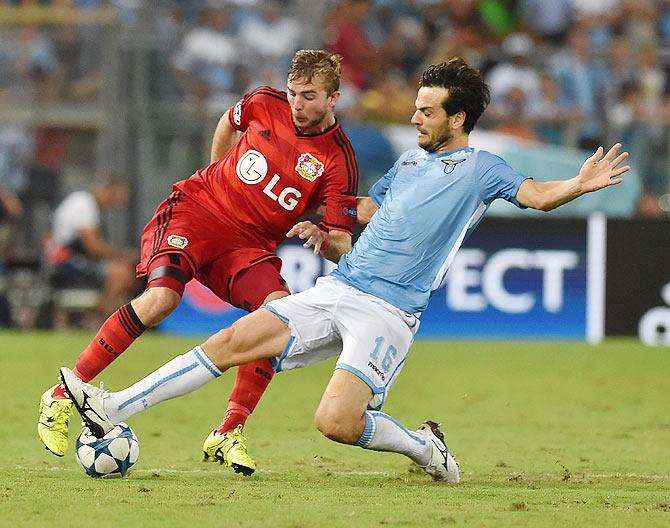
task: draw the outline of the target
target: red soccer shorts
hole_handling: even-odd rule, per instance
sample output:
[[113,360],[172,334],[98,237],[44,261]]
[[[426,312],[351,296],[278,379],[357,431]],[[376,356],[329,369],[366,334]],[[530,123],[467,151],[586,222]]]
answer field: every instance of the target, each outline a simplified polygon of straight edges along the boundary
[[221,299],[235,306],[250,311],[256,309],[269,294],[275,291],[289,291],[280,274],[281,260],[274,252],[274,243],[258,237],[251,233],[242,232],[213,215],[179,191],[175,191],[158,207],[153,217],[145,227],[141,239],[141,260],[137,267],[137,273],[139,277],[149,275],[156,262],[163,261],[158,256],[173,253],[183,256],[190,267],[196,279],[209,288]]

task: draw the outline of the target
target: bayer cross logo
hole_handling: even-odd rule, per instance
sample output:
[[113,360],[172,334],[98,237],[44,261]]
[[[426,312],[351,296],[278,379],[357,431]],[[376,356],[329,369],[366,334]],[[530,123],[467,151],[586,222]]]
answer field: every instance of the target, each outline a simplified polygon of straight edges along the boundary
[[241,157],[236,166],[236,172],[238,176],[244,183],[251,184],[256,184],[262,181],[267,174],[268,168],[267,162],[263,154],[255,150],[249,150]]
[[449,160],[440,160],[441,162],[445,164],[444,171],[445,174],[450,174],[455,170],[456,166],[465,161],[467,160],[465,159],[452,160],[448,159]]

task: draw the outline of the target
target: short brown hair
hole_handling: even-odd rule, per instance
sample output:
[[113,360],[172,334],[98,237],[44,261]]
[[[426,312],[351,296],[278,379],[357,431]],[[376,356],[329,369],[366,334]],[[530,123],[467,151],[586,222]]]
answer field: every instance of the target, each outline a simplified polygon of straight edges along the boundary
[[308,82],[318,74],[322,77],[329,95],[338,90],[340,85],[341,71],[341,56],[322,50],[299,50],[293,57],[288,73],[288,80],[293,81],[303,79]]
[[459,56],[446,62],[429,66],[423,73],[420,82],[420,87],[442,87],[448,89],[448,95],[442,105],[449,117],[462,110],[466,115],[464,126],[464,132],[470,133],[481,115],[490,102],[490,96],[489,87],[484,81],[479,71],[471,67]]

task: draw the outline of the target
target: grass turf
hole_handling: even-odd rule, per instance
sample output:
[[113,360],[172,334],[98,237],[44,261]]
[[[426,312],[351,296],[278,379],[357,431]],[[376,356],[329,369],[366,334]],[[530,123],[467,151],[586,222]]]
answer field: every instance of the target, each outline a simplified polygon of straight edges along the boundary
[[[423,474],[410,472],[408,460],[399,455],[372,452],[333,443],[321,437],[312,424],[312,415],[334,364],[329,361],[301,371],[283,373],[277,377],[245,429],[260,470],[248,479],[218,465],[200,462],[201,443],[220,418],[232,383],[231,373],[191,395],[162,404],[129,420],[141,442],[139,465],[127,479],[92,480],[78,468],[72,451],[60,459],[44,451],[36,435],[36,412],[40,394],[55,381],[59,365],[71,365],[90,334],[0,333],[2,385],[0,433],[0,526],[226,526],[320,527],[384,526],[670,526],[670,421],[668,402],[669,349],[645,349],[632,340],[610,341],[599,347],[573,343],[467,342],[417,342],[384,409],[412,429],[425,419],[436,419],[446,425],[447,441],[461,463],[463,482],[456,486],[435,483]],[[148,334],[101,376],[109,389],[121,388],[198,342],[194,340]],[[70,429],[73,441],[80,429],[76,419]]]

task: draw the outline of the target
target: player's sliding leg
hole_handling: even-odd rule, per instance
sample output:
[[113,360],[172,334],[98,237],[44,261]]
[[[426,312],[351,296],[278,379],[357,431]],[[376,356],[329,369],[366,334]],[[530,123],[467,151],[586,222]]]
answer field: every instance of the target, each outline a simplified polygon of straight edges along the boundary
[[[246,476],[252,475],[256,468],[255,462],[248,452],[247,440],[242,431],[248,417],[254,410],[275,374],[272,364],[267,358],[246,365],[242,365],[237,368],[234,386],[229,399],[225,415],[219,426],[207,436],[203,444],[203,460],[219,462]],[[273,300],[287,296],[289,293],[279,272],[280,268],[275,262],[265,261],[240,273],[235,279],[231,288],[231,302],[238,306],[245,306],[252,312]]]
[[[101,372],[130,346],[147,328],[159,323],[177,307],[186,284],[193,274],[185,258],[175,253],[161,255],[152,260],[149,266],[147,289],[137,298],[117,310],[104,323],[86,348],[78,357],[73,373],[82,380],[88,382]],[[38,434],[47,449],[58,456],[63,456],[68,448],[68,422],[72,412],[72,402],[65,394],[62,385],[58,383],[43,394],[40,401],[38,425]]]
[[132,386],[119,392],[104,391],[82,381],[68,368],[61,368],[61,379],[67,393],[72,399],[84,422],[96,436],[101,436],[122,421],[162,401],[187,394],[220,376],[228,368],[260,359],[281,355],[291,335],[287,325],[269,311],[259,310],[239,320],[230,327],[213,335],[202,345],[172,360]]
[[317,428],[327,437],[338,442],[359,446],[366,449],[399,453],[408,457],[436,480],[442,480],[454,483],[459,481],[460,477],[458,465],[446,446],[443,435],[437,423],[430,421],[424,422],[417,431],[411,431],[384,412],[367,410],[367,406],[373,396],[371,389],[361,378],[347,370],[337,369],[333,375],[316,412],[315,421]]

